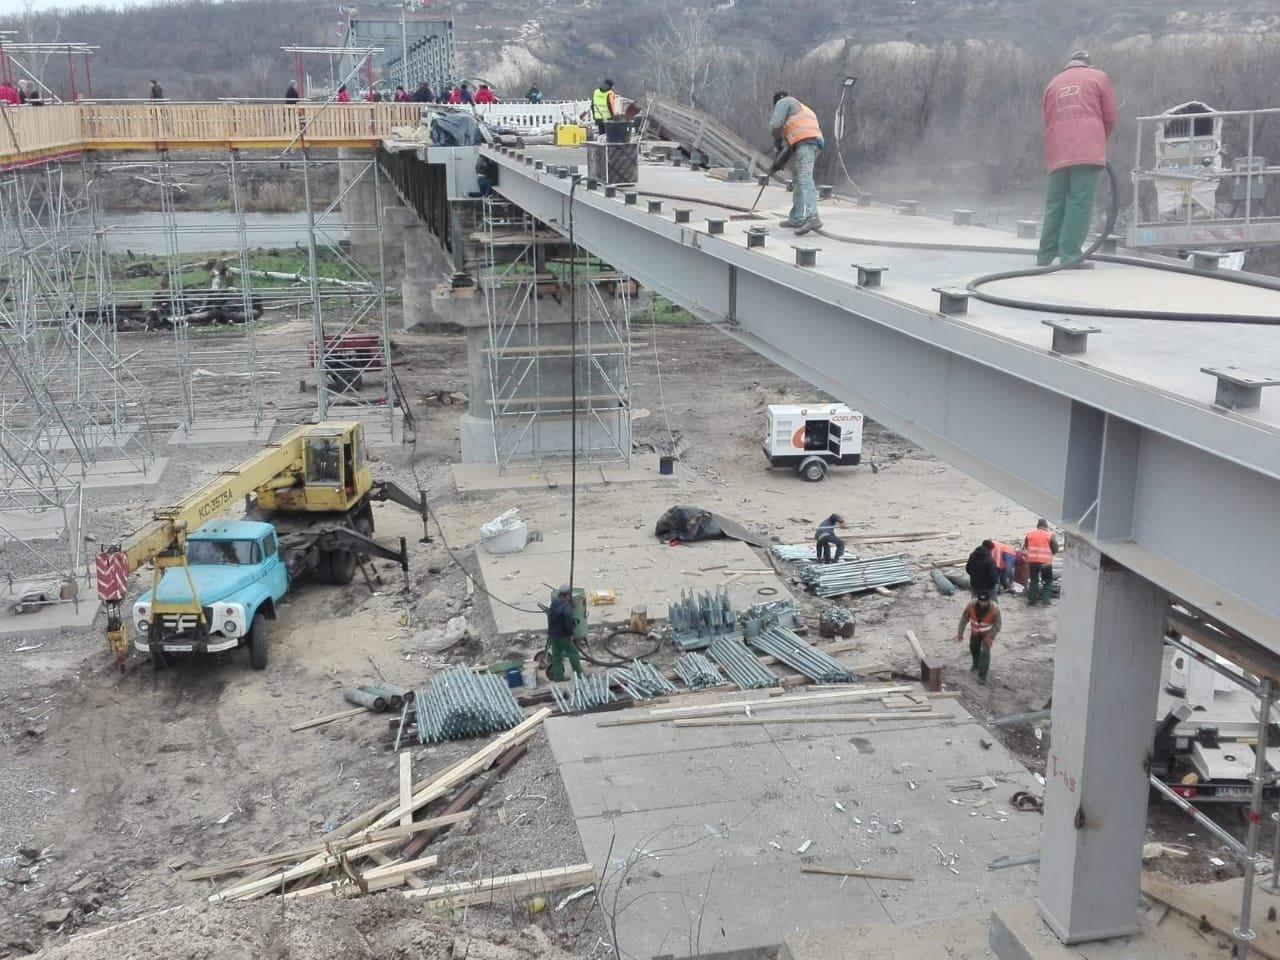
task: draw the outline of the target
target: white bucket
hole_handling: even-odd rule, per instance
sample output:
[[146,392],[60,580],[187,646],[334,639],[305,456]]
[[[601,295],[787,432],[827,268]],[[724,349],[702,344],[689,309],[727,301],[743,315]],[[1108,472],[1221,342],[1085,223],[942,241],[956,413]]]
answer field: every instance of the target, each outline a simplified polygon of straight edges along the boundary
[[481,542],[487,552],[496,555],[510,554],[523,550],[527,542],[528,532],[527,527],[521,519],[514,522],[504,525],[499,532],[490,532],[486,530],[482,530]]

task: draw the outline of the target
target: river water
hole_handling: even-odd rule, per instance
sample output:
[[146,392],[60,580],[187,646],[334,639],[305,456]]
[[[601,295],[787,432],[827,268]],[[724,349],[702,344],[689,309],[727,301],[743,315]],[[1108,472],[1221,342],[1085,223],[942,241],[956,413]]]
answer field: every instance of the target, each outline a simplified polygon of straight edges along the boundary
[[[112,213],[104,215],[106,246],[111,253],[131,252],[136,255],[159,256],[168,253],[164,216],[157,212],[124,214]],[[174,213],[178,253],[238,249],[237,220],[232,213],[215,211],[181,211]],[[250,249],[305,246],[307,237],[305,213],[245,213],[246,236]],[[319,229],[328,240],[335,242],[346,237],[336,213],[324,219]]]

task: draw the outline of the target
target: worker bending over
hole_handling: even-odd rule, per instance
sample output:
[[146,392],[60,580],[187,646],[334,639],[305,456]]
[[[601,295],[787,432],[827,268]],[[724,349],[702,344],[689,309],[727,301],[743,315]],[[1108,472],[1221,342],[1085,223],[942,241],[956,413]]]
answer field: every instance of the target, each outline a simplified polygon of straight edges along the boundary
[[822,223],[817,210],[817,191],[814,179],[814,167],[818,153],[825,145],[818,119],[813,110],[783,90],[773,96],[773,110],[770,120],[770,130],[778,156],[770,173],[775,173],[784,166],[789,157],[793,158],[794,187],[792,208],[789,217],[781,222],[782,226],[794,229],[799,236],[821,229]]
[[845,527],[845,520],[841,515],[833,513],[816,528],[815,535],[817,561],[823,563],[832,563],[837,562],[842,558],[845,548],[845,542],[835,534],[836,529]]
[[972,660],[971,671],[978,673],[978,684],[986,685],[994,641],[1001,628],[1001,614],[998,606],[987,593],[981,593],[967,604],[962,613],[957,629],[956,642],[962,642],[966,624],[970,631],[969,647]]
[[1017,561],[1017,550],[1008,544],[998,541],[991,541],[991,552],[999,572],[999,579],[1001,590],[1006,591],[1011,589],[1014,579]]
[[561,681],[566,679],[564,672],[564,660],[567,655],[574,674],[579,675],[583,673],[580,654],[573,639],[575,628],[575,620],[570,585],[561,585],[547,613],[548,623],[548,664],[547,675],[550,680]]
[[1038,601],[1042,601],[1046,606],[1051,604],[1054,555],[1059,552],[1059,545],[1054,535],[1049,531],[1047,519],[1042,518],[1038,520],[1036,528],[1028,532],[1024,540],[1024,549],[1027,555],[1029,574],[1027,591],[1028,605],[1033,605]]
[[606,132],[605,122],[615,118],[618,113],[618,98],[614,88],[614,81],[610,78],[605,78],[593,92],[591,112],[601,138]]
[[1043,116],[1045,163],[1049,176],[1037,263],[1042,266],[1051,264],[1057,256],[1065,266],[1092,267],[1081,258],[1082,247],[1091,225],[1097,177],[1106,164],[1106,142],[1115,125],[1117,109],[1114,91],[1106,73],[1091,66],[1091,58],[1086,51],[1076,51],[1071,57],[1065,69],[1051,80],[1043,95]]

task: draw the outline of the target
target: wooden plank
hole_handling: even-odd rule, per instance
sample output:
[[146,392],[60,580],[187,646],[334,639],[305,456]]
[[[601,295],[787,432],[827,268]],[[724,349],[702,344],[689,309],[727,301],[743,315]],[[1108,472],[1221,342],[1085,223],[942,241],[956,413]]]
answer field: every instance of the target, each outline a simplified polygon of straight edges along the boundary
[[320,842],[236,861],[192,869],[180,874],[180,879],[191,881],[209,879],[258,867],[285,863],[323,852],[329,848],[338,851],[383,840],[402,840],[423,832],[437,830],[468,821],[475,816],[474,811],[466,810],[417,821],[408,826],[399,826],[380,831],[364,831],[342,841],[332,841],[328,844]]
[[405,810],[400,819],[400,826],[406,826],[413,823],[413,813],[408,810],[412,800],[412,755],[410,750],[402,750],[399,755],[399,803],[401,808]]
[[[460,815],[464,813],[469,817],[474,814],[473,807],[492,785],[502,779],[514,764],[522,758],[528,750],[522,743],[509,748],[499,758],[495,767],[480,778],[470,784],[456,795],[445,808],[445,815]],[[402,858],[411,859],[417,856],[432,842],[449,829],[449,826],[442,826],[435,830],[418,834],[409,841],[401,852]]]
[[296,732],[340,720],[349,718],[367,712],[363,707],[352,708],[294,724],[290,728],[291,732]]
[[[436,867],[438,863],[438,857],[433,855],[420,859],[390,864],[369,869],[358,874],[370,893],[388,889],[401,885],[413,874]],[[340,895],[358,895],[362,892],[359,884],[348,880],[326,882],[285,893],[283,899],[289,900],[312,897],[331,892]]]
[[[1142,894],[1197,922],[1204,922],[1230,939],[1239,921],[1238,911],[1226,909],[1206,898],[1195,893],[1194,889],[1170,883],[1144,871],[1141,880],[1141,890]],[[1257,938],[1249,943],[1250,951],[1270,960],[1280,960],[1280,936],[1260,925],[1255,918],[1254,929]]]
[[914,651],[918,660],[923,661],[927,658],[918,639],[912,630],[906,630],[906,638]]
[[899,713],[893,712],[845,714],[817,714],[806,716],[778,717],[715,717],[678,719],[672,722],[675,727],[725,726],[835,722],[869,722],[885,720],[939,720],[954,719],[954,714],[937,714],[929,712],[912,711]]
[[364,856],[397,845],[395,838],[361,845],[344,850],[321,854],[309,859],[302,864],[251,882],[239,884],[212,894],[207,898],[209,902],[219,902],[242,899],[253,899],[263,894],[281,889],[290,882],[310,875],[318,870],[336,865],[341,858]]
[[915,689],[908,686],[894,687],[879,687],[865,690],[783,696],[766,700],[740,700],[651,710],[647,715],[599,721],[597,727],[627,726],[648,723],[665,722],[692,715],[703,716],[738,714],[748,709],[752,711],[825,704],[877,698],[892,693]]
[[845,877],[857,877],[908,882],[914,882],[914,877],[902,874],[868,871],[853,867],[846,868],[841,867],[806,866],[801,868],[801,873],[838,876]]
[[506,903],[512,898],[591,884],[597,880],[594,866],[588,863],[567,867],[543,870],[467,882],[437,885],[418,890],[407,891],[402,895],[407,898],[423,898],[435,902],[447,902],[455,906],[480,905],[497,902]]

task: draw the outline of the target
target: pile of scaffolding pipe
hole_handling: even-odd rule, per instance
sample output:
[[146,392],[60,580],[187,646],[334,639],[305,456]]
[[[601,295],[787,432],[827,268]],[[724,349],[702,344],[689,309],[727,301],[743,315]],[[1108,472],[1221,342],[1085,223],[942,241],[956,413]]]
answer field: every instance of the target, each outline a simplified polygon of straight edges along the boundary
[[714,594],[710,591],[682,593],[679,601],[668,606],[668,621],[672,641],[683,650],[704,648],[713,637],[734,634],[737,630],[737,618],[732,608],[727,587],[722,585],[716,588]]
[[732,682],[744,690],[765,688],[780,685],[780,679],[757,659],[747,648],[741,639],[734,637],[719,637],[710,642],[710,657],[721,667]]
[[[801,563],[817,561],[816,544],[807,544],[793,545],[775,544],[770,549],[774,557],[780,561]],[[857,558],[854,554],[846,552],[838,563],[855,562]]]
[[619,668],[613,672],[612,677],[633,700],[640,701],[678,692],[677,688],[672,684],[652,665],[636,658],[629,666]]
[[425,691],[415,693],[414,700],[419,741],[424,744],[488,735],[511,729],[524,720],[524,714],[504,679],[493,674],[478,673],[463,664],[448,668],[434,677]]
[[750,639],[751,646],[762,652],[773,656],[783,663],[819,684],[848,683],[855,679],[853,675],[845,666],[806,642],[793,632],[784,628],[773,626],[763,629],[758,636]]
[[914,579],[905,555],[900,553],[882,557],[870,557],[847,564],[807,564],[797,569],[797,575],[817,596],[828,598],[854,592],[870,590],[878,586],[888,586],[910,582]]
[[686,653],[676,659],[674,667],[682,682],[691,690],[697,690],[729,683],[714,663],[702,653]]
[[551,684],[551,692],[559,710],[563,714],[581,713],[618,700],[610,688],[610,678],[606,673],[593,675],[575,675],[568,685],[567,696],[563,684]]

